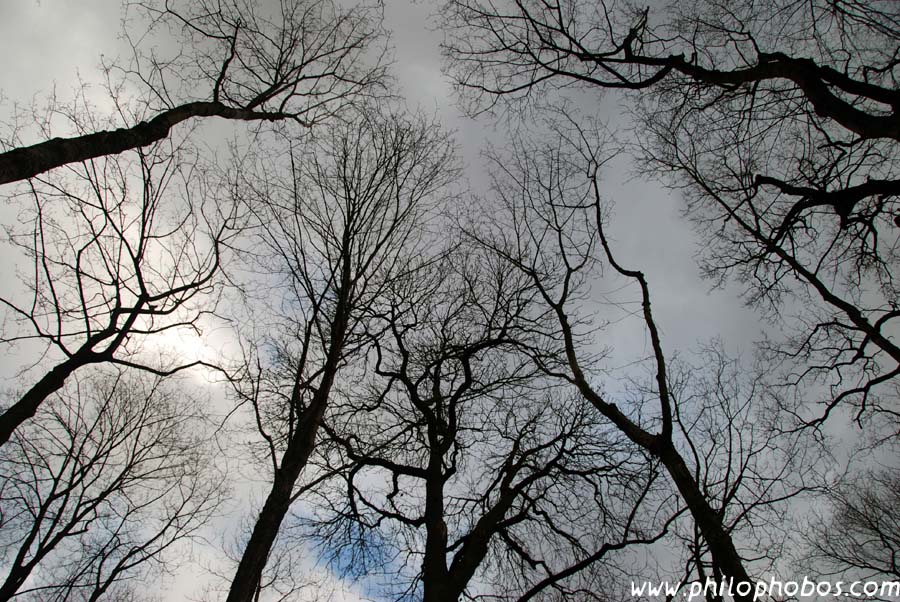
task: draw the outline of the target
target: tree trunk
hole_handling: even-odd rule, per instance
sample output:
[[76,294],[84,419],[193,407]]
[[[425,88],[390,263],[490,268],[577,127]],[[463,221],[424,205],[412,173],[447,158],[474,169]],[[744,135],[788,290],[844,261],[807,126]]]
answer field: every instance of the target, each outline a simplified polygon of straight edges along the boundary
[[258,518],[234,576],[226,602],[251,602],[253,598],[281,524],[289,509],[294,485],[305,467],[313,449],[316,436],[326,404],[324,400],[315,411],[307,412],[308,416],[304,416],[282,459],[281,465],[275,476],[273,484]]
[[166,138],[174,125],[191,118],[214,116],[239,120],[278,120],[294,117],[280,112],[266,112],[231,108],[219,102],[191,102],[163,112],[147,122],[140,122],[132,127],[100,132],[69,138],[56,138],[30,146],[18,148],[0,154],[0,185],[29,178],[54,168],[67,164],[119,153],[151,144]]
[[426,469],[428,474],[425,489],[425,504],[424,515],[426,531],[426,540],[422,566],[423,602],[455,602],[456,598],[450,585],[450,577],[447,565],[447,549],[448,535],[446,523],[444,519],[444,485],[443,458],[439,450],[440,443],[433,420],[429,420],[428,436],[430,451],[428,464]]
[[[735,584],[750,581],[741,559],[717,512],[712,509],[687,466],[669,438],[649,433],[626,416],[613,404],[607,402],[591,388],[577,364],[573,348],[570,343],[567,347],[569,363],[572,368],[576,385],[584,397],[619,429],[630,440],[660,459],[679,491],[709,547],[714,560],[722,569],[725,575],[733,579]],[[741,596],[734,592],[734,599],[738,602],[753,602],[752,590],[750,596]],[[562,323],[564,328],[569,327],[563,316]]]
[[62,387],[69,376],[77,369],[88,362],[76,355],[56,366],[27,391],[20,399],[0,414],[0,446],[4,445],[19,426],[27,420],[33,417],[43,401]]
[[[323,370],[322,380],[309,405],[298,418],[298,427],[291,438],[274,478],[272,486],[243,553],[231,585],[226,602],[252,602],[273,545],[292,501],[293,487],[305,467],[314,448],[316,437],[324,415],[343,351],[343,344],[349,322],[346,292],[338,307],[332,329],[333,334]],[[349,275],[345,273],[344,283],[349,280]]]
[[750,595],[740,595],[732,589],[735,602],[753,602],[753,585],[744,567],[743,562],[734,545],[730,535],[725,529],[720,516],[709,504],[680,455],[670,443],[666,443],[657,453],[679,491],[709,547],[713,558],[725,575],[734,580],[734,586],[743,582],[751,583]]

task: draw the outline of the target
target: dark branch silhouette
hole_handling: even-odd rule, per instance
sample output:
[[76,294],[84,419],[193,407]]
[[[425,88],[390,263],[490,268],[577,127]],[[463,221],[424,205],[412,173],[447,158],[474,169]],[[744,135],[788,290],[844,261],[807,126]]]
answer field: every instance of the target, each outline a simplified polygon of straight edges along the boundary
[[[138,36],[149,47],[154,32],[165,29],[176,33],[187,50],[167,61],[157,56],[159,49],[132,44],[133,64],[106,65],[109,72],[120,73],[144,92],[143,111],[138,114],[133,125],[71,137],[59,137],[0,153],[0,184],[27,179],[57,167],[151,145],[169,136],[172,128],[189,119],[211,117],[254,122],[292,122],[307,128],[332,118],[362,98],[384,93],[385,73],[378,45],[382,39],[377,11],[363,6],[345,10],[329,2],[282,2],[278,9],[256,7],[242,0],[177,2],[170,0],[161,5],[133,1],[132,8],[145,15],[150,31]],[[122,98],[113,98],[120,107],[127,104]]]

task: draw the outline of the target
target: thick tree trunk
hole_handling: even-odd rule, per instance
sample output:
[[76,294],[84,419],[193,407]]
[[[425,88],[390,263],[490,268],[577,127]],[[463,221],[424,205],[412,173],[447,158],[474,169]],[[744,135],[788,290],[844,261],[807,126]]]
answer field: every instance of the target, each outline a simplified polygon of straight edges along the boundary
[[253,600],[259,582],[283,520],[289,510],[294,485],[305,467],[312,452],[316,436],[326,404],[323,399],[316,410],[301,419],[301,425],[292,439],[282,459],[281,465],[275,476],[273,484],[258,518],[232,581],[226,602],[249,602]]
[[9,575],[7,579],[0,587],[0,602],[7,602],[13,599],[17,591],[25,581],[30,573],[30,570],[21,571],[21,567],[18,567],[13,574]]
[[[572,346],[567,351],[579,391],[589,401],[625,435],[634,443],[660,458],[707,543],[714,560],[726,575],[734,580],[734,584],[751,581],[729,534],[725,529],[718,513],[712,509],[686,464],[668,437],[651,434],[632,421],[613,404],[607,402],[591,388],[577,364]],[[734,599],[738,602],[752,602],[754,595],[742,596],[734,592]],[[563,327],[569,324],[563,320]]]
[[[342,355],[344,340],[349,322],[346,294],[345,292],[338,308],[332,328],[333,333],[323,371],[322,379],[309,405],[298,418],[298,427],[291,438],[274,477],[272,486],[255,524],[232,581],[226,602],[252,602],[270,553],[282,523],[290,507],[294,485],[305,467],[314,448],[316,437],[322,421]],[[345,269],[344,280],[346,289],[349,276]]]
[[147,122],[140,122],[132,127],[100,132],[69,138],[56,138],[27,147],[17,148],[0,154],[0,185],[29,178],[54,168],[67,164],[119,153],[151,144],[166,138],[174,125],[191,118],[215,116],[239,120],[267,120],[272,121],[295,117],[290,114],[231,108],[219,102],[191,102],[163,112]]
[[43,401],[62,387],[69,376],[77,369],[88,362],[78,356],[74,356],[55,367],[46,374],[17,401],[0,415],[0,447],[9,440],[15,429],[27,420],[33,417]]
[[[683,459],[671,444],[667,444],[657,453],[679,491],[710,550],[713,558],[725,575],[733,579],[735,588],[739,583],[751,581],[744,567],[743,562],[734,545],[730,535],[725,529],[720,516],[709,504]],[[751,582],[750,595],[742,596],[732,589],[735,602],[753,602],[753,588]]]
[[443,580],[435,579],[425,579],[423,575],[423,602],[457,602],[462,594],[457,592],[457,587],[447,579]]
[[430,449],[429,460],[426,470],[428,475],[425,486],[425,502],[424,515],[426,531],[426,540],[422,568],[423,590],[423,602],[456,602],[450,584],[450,577],[447,565],[447,552],[448,534],[444,514],[444,485],[443,458],[439,450],[440,444],[434,423],[430,419],[428,436]]

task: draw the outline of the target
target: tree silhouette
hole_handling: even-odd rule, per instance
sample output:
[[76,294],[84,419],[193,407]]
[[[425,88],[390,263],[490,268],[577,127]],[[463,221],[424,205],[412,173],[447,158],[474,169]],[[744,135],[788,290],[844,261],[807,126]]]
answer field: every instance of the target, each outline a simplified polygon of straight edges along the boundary
[[158,30],[175,36],[178,46],[170,56],[156,46],[145,48],[132,41],[133,62],[106,66],[108,71],[119,72],[143,92],[137,108],[122,110],[128,103],[118,97],[121,89],[110,90],[126,125],[117,129],[91,132],[9,149],[0,154],[0,184],[26,179],[60,166],[151,145],[165,139],[175,125],[194,118],[215,117],[250,122],[292,122],[308,128],[327,120],[362,98],[383,92],[385,73],[378,45],[383,39],[377,7],[342,8],[334,3],[283,0],[265,8],[247,0],[131,2],[131,9],[144,15],[149,30],[136,37],[143,40]]
[[[752,584],[748,563],[769,555],[740,547],[746,543],[739,533],[765,514],[768,525],[777,522],[777,508],[806,489],[797,460],[804,446],[789,439],[778,443],[770,431],[751,426],[777,401],[777,392],[754,379],[737,389],[738,380],[721,377],[730,362],[721,350],[710,352],[711,367],[718,366],[718,378],[675,378],[652,308],[649,283],[642,272],[619,263],[607,237],[598,171],[617,151],[603,131],[578,125],[570,116],[562,113],[539,142],[516,138],[511,152],[494,156],[495,178],[493,189],[507,217],[471,228],[471,237],[527,276],[549,319],[535,328],[536,339],[519,345],[543,373],[570,384],[599,414],[633,444],[660,463],[695,527],[686,573],[698,572],[701,579],[710,574],[718,581]],[[650,383],[636,384],[627,380],[613,388],[623,390],[618,396],[605,392],[593,341],[599,328],[584,305],[589,287],[603,269],[638,290],[639,309],[635,312],[649,347]],[[754,528],[751,536],[765,542],[769,536]],[[752,589],[749,595],[736,594],[736,600],[752,600]],[[763,406],[763,397],[773,397]]]
[[0,539],[3,543],[3,579],[0,589],[0,599],[68,600],[79,599],[92,601],[128,591],[130,581],[179,564],[173,554],[182,554],[181,543],[192,540],[221,503],[222,483],[210,472],[211,460],[194,429],[205,419],[159,378],[151,378],[108,366],[71,380],[41,407],[35,419],[20,429],[0,452]]
[[[268,336],[268,345],[276,350],[275,354],[256,355],[248,365],[248,378],[239,389],[242,402],[251,409],[256,427],[263,440],[263,456],[272,476],[271,486],[239,562],[227,600],[231,602],[251,600],[256,591],[281,524],[295,498],[294,489],[312,454],[324,415],[330,404],[337,376],[360,351],[359,332],[369,307],[391,280],[406,271],[405,256],[421,243],[420,231],[433,206],[446,195],[444,188],[455,178],[453,150],[446,135],[425,121],[366,109],[359,112],[357,118],[332,129],[324,138],[290,152],[286,175],[244,173],[240,191],[258,222],[257,246],[247,251],[262,273],[269,274],[286,297],[275,299],[278,330]],[[271,279],[262,288],[264,297],[271,298],[273,284]]]
[[185,328],[198,330],[203,316],[213,313],[224,244],[236,234],[236,216],[229,203],[220,197],[215,177],[205,172],[192,160],[190,148],[169,140],[131,154],[99,159],[72,169],[72,179],[33,180],[22,199],[24,207],[19,228],[8,230],[8,241],[30,265],[22,277],[27,295],[5,295],[1,299],[11,319],[0,340],[16,348],[30,340],[43,346],[39,370],[52,361],[56,363],[3,408],[0,418],[0,445],[8,441],[13,431],[35,414],[43,401],[62,387],[68,377],[86,365],[107,363],[140,368],[162,376],[202,364],[216,368],[198,359],[156,357],[142,346],[167,332]]
[[562,595],[579,592],[602,599],[618,581],[605,563],[625,548],[654,542],[665,535],[667,525],[652,524],[656,466],[597,420],[590,407],[539,374],[526,356],[515,351],[516,341],[530,329],[532,304],[528,282],[501,260],[463,243],[453,244],[440,260],[393,285],[394,294],[375,307],[367,324],[374,350],[373,380],[350,387],[336,401],[322,426],[328,434],[318,454],[326,461],[319,473],[333,476],[329,487],[317,487],[308,497],[324,508],[319,518],[305,521],[309,532],[333,558],[338,570],[358,572],[378,571],[388,558],[399,564],[385,595],[408,595],[428,601],[446,601],[477,597],[475,592],[489,587],[496,599],[525,600],[554,589]]
[[897,410],[891,383],[900,372],[900,349],[894,335],[900,310],[896,286],[898,193],[897,155],[900,120],[896,55],[900,36],[900,15],[894,2],[772,0],[725,3],[703,0],[639,10],[611,2],[568,0],[554,4],[527,0],[505,3],[452,0],[443,9],[449,36],[445,48],[454,78],[475,111],[517,98],[540,104],[548,93],[570,86],[597,91],[622,90],[631,103],[636,130],[635,145],[643,173],[662,173],[684,195],[703,242],[702,266],[719,283],[734,275],[746,288],[748,299],[776,316],[793,303],[802,308],[800,319],[784,323],[790,339],[767,350],[788,364],[786,382],[832,387],[831,394],[816,407],[794,406],[794,427],[818,426],[837,407],[852,407],[860,421],[873,414],[896,431]]

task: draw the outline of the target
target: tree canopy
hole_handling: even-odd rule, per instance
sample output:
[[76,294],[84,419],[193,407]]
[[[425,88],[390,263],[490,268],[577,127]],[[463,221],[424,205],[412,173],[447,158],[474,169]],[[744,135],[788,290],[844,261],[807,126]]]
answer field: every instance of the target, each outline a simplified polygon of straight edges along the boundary
[[[126,1],[121,57],[101,60],[103,104],[87,103],[88,84],[71,105],[48,93],[44,120],[0,119],[0,181],[5,265],[0,342],[13,360],[0,391],[0,601],[151,600],[160,596],[234,602],[320,599],[345,586],[361,599],[435,602],[641,599],[782,600],[794,594],[760,590],[773,580],[814,582],[867,599],[900,599],[896,496],[900,418],[900,296],[894,276],[900,257],[900,6],[887,0],[696,0],[640,6],[612,0],[443,0],[433,6],[444,67],[456,94],[436,100],[436,117],[407,106],[393,73],[428,63],[393,53],[383,5],[290,0]],[[708,303],[745,304],[756,321],[740,340],[676,336],[664,302],[684,294],[655,269],[671,260],[632,250],[674,244],[676,234],[617,229],[623,163],[642,182],[661,182],[653,206],[694,226],[695,268],[718,293]],[[483,125],[487,145],[477,162],[442,119],[454,107]],[[211,116],[236,122],[229,141],[217,141],[203,125]]]

